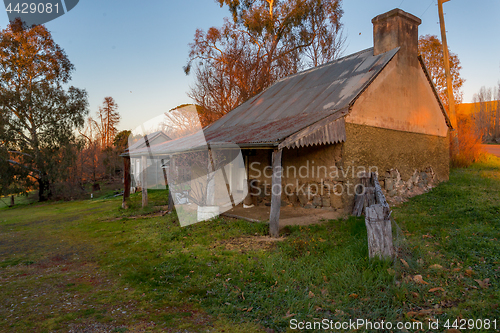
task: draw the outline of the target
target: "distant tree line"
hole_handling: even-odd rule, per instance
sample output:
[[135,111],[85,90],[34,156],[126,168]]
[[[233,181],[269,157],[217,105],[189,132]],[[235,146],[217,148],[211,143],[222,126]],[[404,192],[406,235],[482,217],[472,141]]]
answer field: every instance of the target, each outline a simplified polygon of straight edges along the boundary
[[475,122],[475,128],[478,134],[482,136],[484,142],[500,143],[500,82],[497,87],[487,88],[483,86],[478,93],[473,96],[472,116]]

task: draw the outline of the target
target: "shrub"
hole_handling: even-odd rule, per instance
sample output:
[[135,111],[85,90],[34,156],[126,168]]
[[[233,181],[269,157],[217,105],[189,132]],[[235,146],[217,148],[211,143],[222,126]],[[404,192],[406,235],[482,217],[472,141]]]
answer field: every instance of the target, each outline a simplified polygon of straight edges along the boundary
[[459,142],[458,153],[452,157],[452,166],[457,167],[466,167],[479,160],[484,153],[481,146],[482,140],[482,133],[478,133],[475,129],[473,118],[465,116],[459,116],[457,120],[458,124],[458,136]]

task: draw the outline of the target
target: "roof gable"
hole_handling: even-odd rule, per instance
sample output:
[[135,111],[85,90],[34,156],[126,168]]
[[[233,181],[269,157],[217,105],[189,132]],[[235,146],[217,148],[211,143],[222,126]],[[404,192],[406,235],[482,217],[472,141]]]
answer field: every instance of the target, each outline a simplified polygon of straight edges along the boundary
[[[162,131],[157,131],[147,135],[147,140],[149,145],[152,145],[164,143],[166,141],[170,141],[171,139],[169,136]],[[142,137],[136,142],[128,147],[127,151],[133,151],[141,149],[146,148],[147,144],[146,143],[146,136]]]

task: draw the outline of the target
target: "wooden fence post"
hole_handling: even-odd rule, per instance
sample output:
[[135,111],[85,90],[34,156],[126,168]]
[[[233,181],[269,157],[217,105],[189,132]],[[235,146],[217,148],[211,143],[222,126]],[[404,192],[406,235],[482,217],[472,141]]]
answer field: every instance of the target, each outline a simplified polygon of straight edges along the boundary
[[377,203],[365,208],[365,224],[367,228],[369,255],[370,258],[377,256],[381,258],[391,258],[394,256],[394,252],[392,236],[392,229],[390,217],[391,212],[389,206],[381,189],[376,173],[372,173],[371,177],[371,181],[374,186],[374,201]]
[[270,222],[270,235],[275,238],[279,237],[279,221],[281,202],[281,195],[282,189],[281,178],[282,172],[281,168],[282,164],[282,149],[275,149],[272,154],[272,169],[273,173],[272,175],[271,198]]
[[392,232],[390,217],[386,216],[384,208],[382,204],[376,204],[366,208],[365,215],[365,222],[367,230],[369,254],[370,259],[377,256],[382,259],[387,258],[391,259],[394,253],[393,249]]
[[147,155],[146,157],[145,155],[141,157],[141,164],[142,170],[141,177],[142,197],[142,206],[143,208],[147,206],[148,205],[147,180]]
[[124,164],[124,190],[122,204],[122,208],[124,209],[128,209],[128,203],[130,195],[131,179],[130,171],[131,167],[131,160],[129,156],[127,156],[123,158]]

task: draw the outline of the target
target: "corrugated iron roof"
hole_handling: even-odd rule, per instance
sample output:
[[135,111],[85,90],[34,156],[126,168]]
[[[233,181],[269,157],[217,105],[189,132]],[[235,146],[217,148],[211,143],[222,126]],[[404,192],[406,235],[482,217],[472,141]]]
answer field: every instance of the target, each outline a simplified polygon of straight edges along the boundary
[[[241,145],[253,145],[266,144],[276,146],[286,138],[326,118],[351,106],[361,92],[368,86],[399,50],[399,48],[374,56],[372,47],[365,50],[284,78],[280,80],[262,92],[242,104],[203,130],[205,143],[200,133],[170,141],[154,147],[154,153],[161,154],[194,149],[200,145],[216,145],[220,143],[231,143]],[[330,139],[321,137],[322,140]]]
[[[134,151],[143,148],[147,146],[146,140],[146,136],[142,137],[138,141],[131,145],[125,150],[127,151]],[[171,140],[171,138],[166,134],[162,131],[157,131],[146,135],[148,136],[147,137],[148,142],[150,142],[155,140],[160,137],[162,137],[166,141]]]
[[373,47],[323,65],[283,78],[259,94],[242,104],[208,127],[204,130],[207,142],[213,141],[238,143],[277,143],[294,133],[350,105],[378,74],[393,57],[400,48],[395,49],[373,57]]

